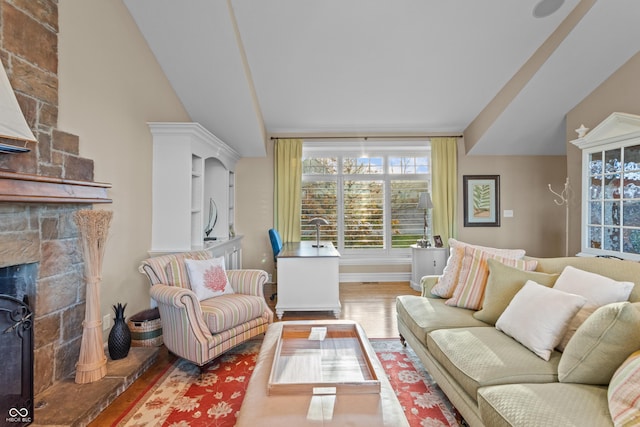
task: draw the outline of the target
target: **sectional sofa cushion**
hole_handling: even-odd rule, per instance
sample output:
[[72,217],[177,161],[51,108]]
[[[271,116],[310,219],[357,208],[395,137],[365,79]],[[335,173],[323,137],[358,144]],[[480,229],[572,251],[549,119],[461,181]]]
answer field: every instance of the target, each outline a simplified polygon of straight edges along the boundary
[[446,370],[474,401],[479,387],[490,385],[532,382],[557,382],[557,368],[561,354],[555,351],[551,354],[549,362],[543,360],[511,338],[492,327],[473,327],[472,328],[442,329],[433,331],[427,335],[427,348],[437,362],[443,366]]
[[504,385],[481,388],[478,392],[478,403],[484,425],[494,427],[533,426],[538,427],[578,427],[593,426],[604,427],[613,425],[606,403],[607,388],[603,387],[575,384],[554,383],[548,384],[530,384],[522,384]]
[[638,399],[638,390],[640,390],[640,351],[636,351],[617,369],[611,380],[608,390],[608,398],[609,408],[612,418],[617,426],[629,426],[640,425],[640,399]]
[[508,266],[494,259],[488,259],[487,263],[489,270],[489,275],[486,286],[482,309],[472,314],[476,319],[481,320],[493,326],[499,317],[504,311],[513,298],[529,279],[546,287],[552,287],[559,275],[533,271],[525,271],[518,268]]
[[555,289],[542,286],[532,281],[527,281],[523,287],[514,297],[496,323],[496,328],[517,340],[544,360],[548,360],[551,353],[561,340],[572,318],[580,309],[586,301],[584,297],[559,291]]
[[404,323],[419,340],[426,346],[426,335],[433,330],[445,328],[474,327],[485,327],[489,325],[472,317],[473,311],[460,308],[446,306],[443,299],[428,298],[412,295],[403,295],[397,297],[396,304],[396,310],[399,321]]
[[264,313],[265,308],[264,298],[259,296],[236,293],[232,295],[228,294],[212,298],[207,299],[201,302],[201,307],[204,320],[209,330],[214,334],[223,332],[249,321],[258,318]]
[[441,277],[436,285],[431,289],[431,293],[442,298],[451,298],[458,282],[458,278],[464,255],[464,248],[468,246],[481,249],[487,252],[509,258],[516,259],[521,259],[526,254],[525,250],[519,249],[502,249],[486,247],[477,245],[473,245],[450,238],[448,241],[450,249],[450,255]]
[[632,353],[640,348],[640,303],[621,302],[609,304],[599,308],[581,325],[568,343],[562,356],[558,369],[559,378],[560,382],[605,385],[609,383],[615,371],[625,360]]
[[524,270],[535,270],[538,261],[532,260],[513,259],[496,254],[490,253],[478,248],[466,246],[458,281],[452,297],[445,304],[475,310],[479,310],[482,306],[487,279],[489,275],[489,271],[487,263],[487,259],[496,259],[504,264]]

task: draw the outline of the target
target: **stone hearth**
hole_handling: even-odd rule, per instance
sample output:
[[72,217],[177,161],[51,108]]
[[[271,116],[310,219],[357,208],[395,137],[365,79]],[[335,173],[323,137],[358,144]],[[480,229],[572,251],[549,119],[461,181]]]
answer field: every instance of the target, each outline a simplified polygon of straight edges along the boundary
[[86,426],[102,411],[110,404],[156,361],[160,347],[132,347],[129,354],[126,358],[115,361],[108,359],[107,366],[107,375],[99,381],[93,383],[79,385],[75,383],[73,377],[66,378],[49,388],[44,392],[36,396],[35,403],[36,408],[34,416],[35,421],[30,427],[37,427]]

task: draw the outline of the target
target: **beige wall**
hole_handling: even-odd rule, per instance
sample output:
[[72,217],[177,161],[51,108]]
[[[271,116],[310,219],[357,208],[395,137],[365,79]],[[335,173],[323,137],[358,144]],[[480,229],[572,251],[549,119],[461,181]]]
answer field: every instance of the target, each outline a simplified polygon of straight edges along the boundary
[[127,317],[149,306],[148,282],[137,270],[138,263],[146,257],[150,246],[151,220],[151,167],[152,153],[151,136],[146,123],[150,121],[189,121],[189,117],[173,91],[122,1],[84,0],[59,0],[59,129],[80,136],[80,155],[94,160],[96,181],[107,182],[114,185],[109,192],[114,204],[95,206],[99,208],[113,210],[114,214],[105,254],[101,292],[102,315],[113,314],[111,306],[118,302],[127,303]]
[[243,266],[247,268],[259,268],[273,274],[273,254],[268,235],[268,229],[273,226],[273,160],[274,144],[270,139],[267,143],[267,156],[263,158],[241,158],[237,164],[236,171],[236,233],[243,236]]
[[[459,192],[458,239],[490,246],[525,248],[530,255],[547,257],[564,255],[565,245],[565,207],[554,204],[555,197],[548,189],[548,183],[557,191],[562,191],[567,175],[570,181],[569,255],[580,252],[581,163],[581,152],[569,142],[577,137],[575,130],[582,124],[589,128],[593,128],[613,112],[623,112],[640,115],[640,87],[637,77],[640,73],[640,53],[638,53],[566,115],[566,126],[567,156],[466,156],[463,145],[459,145]],[[247,236],[245,240],[245,265],[271,267],[271,250],[265,233],[273,221],[271,196],[273,185],[272,153],[267,159],[242,159],[239,164],[239,170],[252,175],[237,174],[245,179],[238,192],[239,208],[238,225]],[[501,210],[514,210],[514,218],[501,218],[501,227],[463,227],[462,198],[462,176],[475,174],[501,175]],[[264,191],[269,195],[269,199],[259,199],[268,206],[260,206],[262,216],[258,219],[242,209],[246,190],[250,199]],[[354,268],[349,266],[348,272],[352,272]]]
[[[640,75],[640,53],[638,53],[568,113],[566,118],[567,128],[567,141],[578,138],[575,131],[583,123],[587,128],[592,129],[614,112],[620,112],[640,115],[640,85],[637,80]],[[576,190],[570,206],[571,214],[571,225],[570,248],[573,253],[579,252],[581,248],[580,242],[581,234],[581,151],[572,144],[567,142],[567,167],[572,186]]]
[[[102,314],[111,314],[111,304],[127,301],[130,315],[148,306],[148,285],[137,269],[138,262],[146,256],[150,245],[151,221],[151,137],[146,125],[147,121],[188,121],[189,117],[173,91],[121,1],[83,0],[60,0],[59,69],[60,78],[59,129],[80,135],[80,155],[95,160],[95,180],[113,183],[110,194],[115,203],[97,208],[113,209],[114,216],[104,262],[102,293]],[[572,203],[571,252],[579,251],[579,214],[574,208],[579,206],[579,152],[569,144],[567,161],[564,157],[465,156],[460,149],[458,239],[486,245],[525,248],[529,254],[540,256],[558,256],[564,252],[564,208],[555,206],[547,185],[562,189],[568,166],[573,188],[577,190]],[[237,203],[236,231],[243,236],[244,267],[273,270],[272,255],[267,233],[273,222],[273,144],[269,141],[267,158],[241,158],[236,169]],[[635,77],[640,73],[640,54],[632,60],[567,115],[567,140],[575,138],[573,130],[582,123],[591,128],[615,110],[640,114],[640,88]],[[462,177],[466,174],[499,174],[501,178],[501,208],[514,210],[514,218],[502,218],[502,227],[464,228],[462,220]]]
[[[528,254],[536,256],[559,256],[564,254],[565,210],[554,203],[554,196],[548,191],[548,183],[556,190],[562,190],[566,176],[566,158],[562,156],[468,156],[464,154],[464,144],[459,142],[459,196],[458,239],[488,246],[526,249]],[[273,222],[273,142],[269,141],[267,158],[244,158],[239,161],[236,174],[237,190],[237,232],[245,236],[243,241],[244,267],[261,268],[273,273],[272,253],[267,233]],[[501,218],[501,227],[463,227],[462,204],[462,176],[470,174],[501,175],[501,208],[514,210],[514,218]],[[341,266],[341,273],[410,272],[410,266],[391,265],[387,266]]]
[[[550,257],[564,255],[565,241],[565,208],[558,206],[553,202],[555,197],[548,189],[549,183],[557,192],[562,190],[566,176],[566,156],[471,156],[465,155],[460,145],[458,160],[459,181],[458,186],[458,239],[464,241],[486,246],[506,248],[524,248],[530,256]],[[500,175],[500,191],[501,227],[463,227],[463,175]],[[512,210],[514,214],[511,218],[503,218],[503,210]]]

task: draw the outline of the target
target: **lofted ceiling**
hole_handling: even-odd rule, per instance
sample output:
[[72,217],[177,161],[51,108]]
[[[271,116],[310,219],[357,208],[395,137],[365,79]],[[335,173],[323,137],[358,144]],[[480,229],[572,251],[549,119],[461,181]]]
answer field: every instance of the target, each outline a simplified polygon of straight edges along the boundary
[[640,0],[544,0],[546,4],[563,3],[558,11],[544,18],[535,18],[532,12],[540,0],[187,0],[123,0],[192,120],[200,123],[244,156],[255,157],[265,156],[268,136],[349,135],[369,136],[402,135],[464,135],[469,155],[563,155],[566,149],[564,115],[634,55],[640,49]]

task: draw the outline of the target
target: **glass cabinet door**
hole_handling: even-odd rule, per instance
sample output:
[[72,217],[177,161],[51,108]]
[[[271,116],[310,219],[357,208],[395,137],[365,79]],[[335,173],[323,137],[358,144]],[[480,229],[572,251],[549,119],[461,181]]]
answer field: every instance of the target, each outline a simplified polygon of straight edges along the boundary
[[612,252],[621,253],[640,254],[640,144],[631,146],[593,151],[588,154],[588,164],[586,169],[588,173],[587,228],[587,246],[592,249],[605,251],[608,255]]

